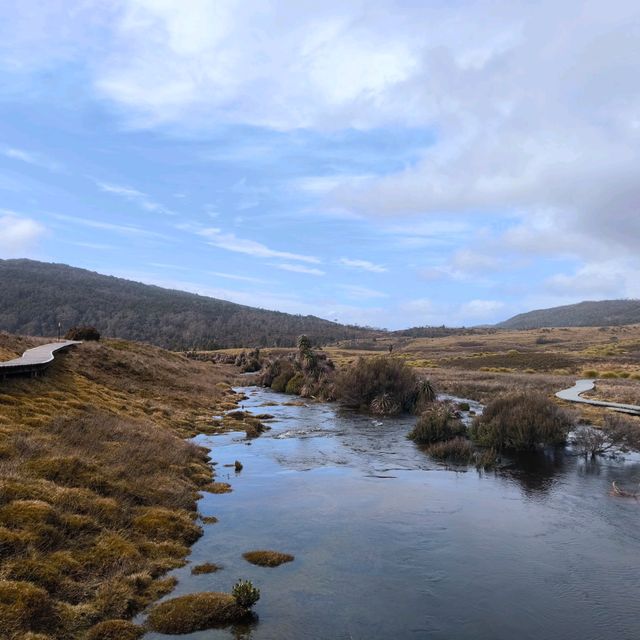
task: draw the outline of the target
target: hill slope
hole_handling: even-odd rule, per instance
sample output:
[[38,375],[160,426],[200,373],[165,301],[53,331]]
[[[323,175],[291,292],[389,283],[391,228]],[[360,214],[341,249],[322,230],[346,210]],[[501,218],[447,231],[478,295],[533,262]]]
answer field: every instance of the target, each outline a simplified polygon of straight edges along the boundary
[[305,332],[315,343],[325,343],[340,339],[351,339],[373,334],[370,330],[342,325],[313,316],[304,316],[264,310],[185,292],[148,285],[64,265],[22,260],[0,260],[0,330],[27,335],[56,335],[59,321],[64,329],[80,324],[94,325],[106,336],[149,342],[166,348],[177,349],[197,348],[204,349],[239,346],[293,346],[298,335]]
[[496,325],[497,327],[511,329],[528,329],[545,327],[596,326],[635,324],[640,322],[640,300],[606,300],[604,301],[585,301],[580,303],[533,311],[516,315],[511,318]]

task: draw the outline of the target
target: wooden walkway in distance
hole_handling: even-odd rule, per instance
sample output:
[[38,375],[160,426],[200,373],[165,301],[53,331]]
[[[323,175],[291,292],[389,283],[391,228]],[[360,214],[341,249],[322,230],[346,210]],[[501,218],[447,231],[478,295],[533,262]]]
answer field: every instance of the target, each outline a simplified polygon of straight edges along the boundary
[[640,406],[632,405],[582,398],[581,394],[595,388],[596,379],[582,379],[577,381],[573,387],[560,391],[555,394],[558,398],[568,401],[613,409],[617,411],[634,415],[640,415]]
[[46,369],[53,361],[56,353],[63,351],[75,345],[81,344],[81,342],[68,340],[68,341],[57,342],[45,344],[25,351],[21,357],[0,363],[0,380],[10,375],[29,375],[34,377]]

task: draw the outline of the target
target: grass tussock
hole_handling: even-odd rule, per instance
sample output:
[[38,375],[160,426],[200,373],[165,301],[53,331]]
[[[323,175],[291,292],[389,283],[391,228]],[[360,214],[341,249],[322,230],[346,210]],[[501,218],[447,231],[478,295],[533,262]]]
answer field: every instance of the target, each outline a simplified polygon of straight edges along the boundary
[[208,574],[213,573],[219,571],[223,567],[214,563],[207,562],[202,564],[196,565],[192,567],[191,572],[193,575]]
[[[94,632],[96,638],[127,637],[122,622],[174,587],[175,580],[163,577],[166,571],[184,563],[191,543],[202,533],[195,519],[199,490],[213,482],[207,452],[183,439],[210,425],[210,416],[233,399],[223,366],[193,361],[157,348],[118,341],[87,343],[57,358],[44,376],[36,379],[11,378],[0,383],[0,616],[3,639],[16,640],[40,633],[53,640],[76,640]],[[0,334],[0,350],[6,358],[17,355],[38,342]]]
[[276,551],[266,550],[256,550],[243,553],[243,557],[252,564],[265,567],[276,567],[294,560],[294,556],[289,554]]
[[205,592],[177,597],[154,606],[149,613],[148,622],[149,627],[154,631],[167,634],[183,634],[203,630],[244,620],[251,615],[248,609],[240,606],[232,595],[219,592]]
[[420,444],[428,444],[447,441],[466,434],[466,428],[457,415],[454,409],[447,403],[439,402],[433,404],[421,413],[415,426],[409,434],[409,438]]
[[90,629],[85,636],[85,640],[137,640],[143,636],[145,631],[143,627],[134,624],[126,620],[108,620],[97,624]]

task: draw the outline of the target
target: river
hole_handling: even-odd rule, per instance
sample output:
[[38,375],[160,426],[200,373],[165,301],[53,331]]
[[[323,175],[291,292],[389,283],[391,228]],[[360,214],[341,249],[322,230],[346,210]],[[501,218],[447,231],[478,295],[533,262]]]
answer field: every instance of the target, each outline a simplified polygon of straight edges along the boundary
[[[640,621],[637,604],[640,593],[640,502],[607,495],[613,479],[623,486],[637,485],[640,478],[639,459],[590,461],[556,451],[520,458],[508,468],[495,472],[449,470],[436,463],[405,436],[416,418],[380,419],[342,412],[333,404],[285,405],[292,397],[257,388],[245,388],[244,410],[273,414],[272,430],[249,442],[239,433],[197,437],[196,441],[211,448],[219,479],[232,483],[232,494],[205,494],[198,506],[204,516],[217,516],[219,523],[205,526],[205,535],[194,545],[188,565],[173,572],[180,582],[169,597],[199,591],[229,591],[238,578],[251,579],[263,594],[255,609],[260,620],[249,626],[197,632],[179,637],[192,640],[242,638],[260,640],[392,640],[405,638],[455,640],[566,640],[639,639]],[[251,549],[272,549],[296,555],[295,561],[272,569],[252,566],[241,555]],[[190,575],[191,565],[212,561],[225,567],[214,574]],[[245,467],[239,474],[225,465],[238,459]],[[146,640],[176,637],[148,632]]]

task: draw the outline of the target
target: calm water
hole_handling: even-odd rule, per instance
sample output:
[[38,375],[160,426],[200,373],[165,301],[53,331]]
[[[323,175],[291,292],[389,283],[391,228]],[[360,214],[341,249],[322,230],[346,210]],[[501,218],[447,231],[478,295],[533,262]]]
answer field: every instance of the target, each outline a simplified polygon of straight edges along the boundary
[[[640,639],[640,503],[607,496],[612,479],[628,487],[640,481],[640,465],[635,461],[587,463],[582,459],[552,453],[521,461],[515,467],[498,473],[456,472],[437,466],[405,436],[413,419],[378,419],[341,413],[332,405],[286,406],[259,406],[266,402],[288,402],[292,397],[248,387],[244,409],[276,415],[272,430],[248,445],[241,434],[196,438],[213,449],[212,456],[218,463],[218,479],[231,481],[234,491],[224,495],[205,494],[199,506],[203,514],[219,517],[219,523],[205,526],[205,535],[195,544],[187,566],[174,572],[180,582],[171,596],[203,590],[229,590],[239,577],[250,579],[263,591],[255,610],[260,620],[250,627],[206,631],[180,636],[187,639],[250,638],[265,640],[312,639],[386,639],[419,638],[455,640]],[[268,548],[295,554],[296,561],[274,569],[251,566],[241,556],[244,550]],[[191,576],[189,566],[208,561],[223,564],[225,569],[215,574]],[[245,469],[238,475],[224,465],[239,458]],[[172,637],[147,633],[147,640]]]

